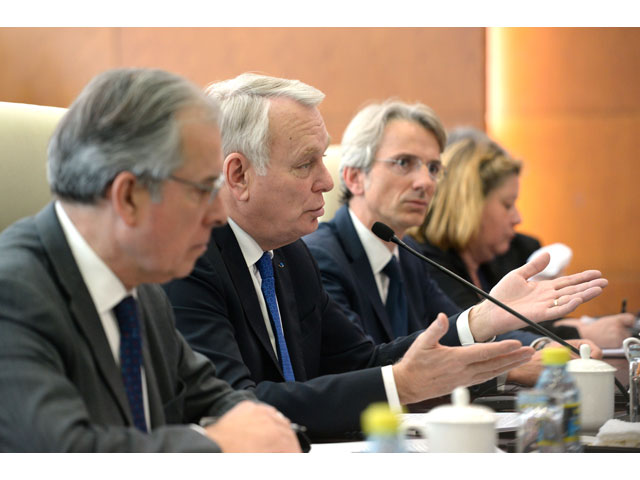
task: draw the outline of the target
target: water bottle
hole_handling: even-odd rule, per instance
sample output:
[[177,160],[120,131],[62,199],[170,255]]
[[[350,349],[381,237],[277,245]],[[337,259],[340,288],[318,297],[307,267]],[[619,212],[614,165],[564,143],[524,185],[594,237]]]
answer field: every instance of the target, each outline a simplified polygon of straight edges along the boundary
[[535,388],[545,393],[547,397],[547,401],[550,406],[561,407],[563,411],[562,420],[562,427],[564,448],[565,452],[582,452],[579,435],[580,431],[580,406],[579,391],[573,379],[567,370],[566,365],[570,358],[569,349],[562,347],[557,348],[546,348],[542,350],[542,362],[545,367],[539,378]]
[[564,408],[549,402],[548,394],[540,390],[520,390],[517,395],[517,408],[520,413],[519,419],[520,423],[517,433],[517,453],[560,453],[565,452],[563,428],[563,418]]
[[392,411],[387,403],[374,403],[365,409],[361,416],[362,431],[366,435],[367,441],[366,453],[401,453],[406,452],[403,435],[400,428],[400,420],[398,415]]

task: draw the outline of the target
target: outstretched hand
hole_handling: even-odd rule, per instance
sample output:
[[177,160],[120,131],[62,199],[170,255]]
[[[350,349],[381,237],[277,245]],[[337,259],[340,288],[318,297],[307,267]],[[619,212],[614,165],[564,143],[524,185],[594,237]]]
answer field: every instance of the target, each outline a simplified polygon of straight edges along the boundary
[[530,347],[522,347],[518,340],[507,340],[493,343],[477,344],[461,347],[450,347],[441,345],[439,341],[448,329],[448,320],[444,314],[440,313],[435,321],[417,338],[401,360],[393,366],[394,376],[401,404],[408,404],[448,394],[457,386],[468,386],[484,382],[526,362],[532,357],[534,350]]
[[[550,259],[549,254],[545,253],[517,269],[510,272],[490,291],[491,295],[532,321],[537,322],[561,318],[572,312],[581,304],[599,295],[608,282],[598,270],[590,270],[549,280],[535,281],[528,279],[540,272],[546,267]],[[520,320],[489,301],[485,301],[472,309],[469,322],[475,339],[481,340],[525,326]]]

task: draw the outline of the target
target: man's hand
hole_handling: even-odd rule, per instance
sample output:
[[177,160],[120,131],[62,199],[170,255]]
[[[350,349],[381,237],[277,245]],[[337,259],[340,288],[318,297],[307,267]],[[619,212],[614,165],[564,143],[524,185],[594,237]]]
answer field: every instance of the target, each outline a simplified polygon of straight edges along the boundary
[[[561,318],[574,310],[581,304],[599,295],[609,282],[596,270],[589,270],[576,274],[543,281],[528,281],[529,278],[543,270],[549,262],[550,256],[546,253],[506,275],[491,291],[491,295],[532,321],[537,322]],[[474,338],[483,341],[495,335],[523,327],[523,322],[494,304],[486,300],[472,308],[469,317],[469,324]]]
[[230,410],[215,423],[205,428],[207,435],[219,445],[223,452],[227,453],[236,452],[256,453],[265,452],[301,452],[300,446],[296,436],[291,428],[289,420],[274,408],[270,406],[249,401],[242,401]]
[[635,316],[630,313],[621,313],[602,317],[589,323],[582,322],[580,319],[565,319],[554,323],[557,325],[565,325],[574,327],[578,330],[580,337],[591,340],[597,344],[600,348],[620,348],[624,339],[631,336],[631,328],[635,321]]
[[507,340],[499,342],[458,347],[440,346],[439,341],[448,329],[448,320],[444,314],[440,313],[435,321],[417,338],[401,360],[393,366],[393,370],[400,401],[404,405],[448,394],[457,386],[468,386],[484,382],[526,362],[532,357],[534,350],[530,347],[524,347],[516,340]]
[[[542,361],[542,350],[536,351],[530,361],[525,364],[510,371],[507,376],[507,383],[514,383],[525,386],[534,386],[537,381],[540,374],[544,368]],[[599,347],[590,340],[582,339],[574,339],[566,341],[575,347],[579,350],[581,344],[589,344],[591,348],[591,358],[598,359],[602,359],[602,352]],[[551,342],[543,348],[563,346],[556,342]],[[579,356],[571,351],[572,358],[579,358]]]

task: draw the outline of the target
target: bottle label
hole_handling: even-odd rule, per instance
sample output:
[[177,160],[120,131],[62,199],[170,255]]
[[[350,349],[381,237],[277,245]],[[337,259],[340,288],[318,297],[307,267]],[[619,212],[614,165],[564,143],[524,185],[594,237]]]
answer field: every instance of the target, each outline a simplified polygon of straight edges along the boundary
[[565,403],[564,406],[563,422],[564,432],[564,442],[568,443],[579,442],[580,422],[579,418],[580,412],[580,405],[578,401],[574,403]]

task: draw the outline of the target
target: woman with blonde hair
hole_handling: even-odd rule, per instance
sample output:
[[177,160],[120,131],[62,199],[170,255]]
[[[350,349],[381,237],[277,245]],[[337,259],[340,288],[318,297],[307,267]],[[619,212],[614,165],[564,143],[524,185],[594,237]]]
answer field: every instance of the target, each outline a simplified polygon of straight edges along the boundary
[[[422,253],[488,292],[504,276],[505,268],[496,259],[510,258],[514,262],[508,269],[518,268],[539,245],[535,239],[516,233],[515,228],[522,220],[516,206],[519,190],[519,177],[523,164],[481,131],[466,129],[452,132],[447,146],[442,155],[442,161],[446,168],[446,176],[439,184],[423,224],[408,232],[418,244]],[[628,314],[604,317],[590,324],[584,324],[578,320],[563,320],[546,326],[562,337],[590,339],[603,348],[616,347],[629,333],[628,328],[633,322],[633,316]],[[432,269],[433,278],[452,300],[462,308],[472,306],[483,298],[438,270]],[[516,263],[514,251],[521,247],[520,264]]]

